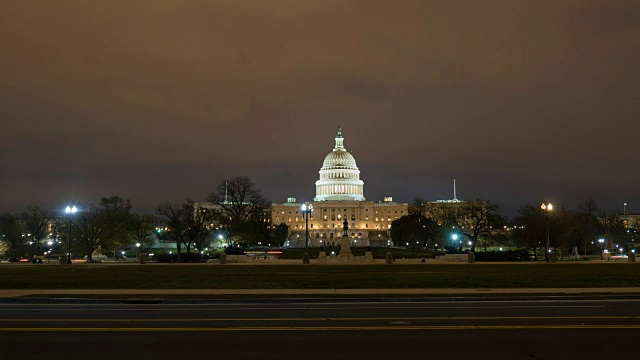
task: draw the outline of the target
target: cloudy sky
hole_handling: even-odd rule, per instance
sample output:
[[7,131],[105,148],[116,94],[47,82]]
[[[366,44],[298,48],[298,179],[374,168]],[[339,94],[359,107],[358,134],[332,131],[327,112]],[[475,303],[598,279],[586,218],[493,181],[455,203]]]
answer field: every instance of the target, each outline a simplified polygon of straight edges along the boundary
[[315,196],[314,184],[325,155],[332,149],[337,125],[342,124],[346,148],[355,156],[365,184],[365,197],[376,201],[387,195],[408,203],[418,195],[430,200],[452,198],[452,179],[457,178],[459,199],[489,198],[500,205],[510,215],[523,203],[547,199],[572,205],[591,197],[601,206],[640,212],[640,3],[636,0],[502,0],[287,1],[237,0],[15,1],[0,3],[0,211],[18,211],[30,204],[59,208],[69,201],[95,202],[100,196],[117,195],[131,199],[138,211],[150,211],[163,200],[179,201],[188,196],[200,201],[223,179],[241,175],[251,177],[271,201],[284,202],[289,195],[308,201]]

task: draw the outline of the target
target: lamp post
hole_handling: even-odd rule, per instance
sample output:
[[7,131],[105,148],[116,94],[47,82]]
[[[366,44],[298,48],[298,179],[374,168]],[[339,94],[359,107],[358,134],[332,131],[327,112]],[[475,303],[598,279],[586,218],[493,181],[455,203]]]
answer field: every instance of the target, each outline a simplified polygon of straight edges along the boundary
[[604,244],[605,240],[602,238],[598,240],[601,246],[601,253],[605,252],[604,251]]
[[67,253],[67,264],[72,264],[71,260],[70,245],[71,237],[72,219],[72,215],[76,213],[78,210],[76,206],[66,206],[65,211],[65,212],[69,217],[69,227]]
[[301,211],[305,218],[305,253],[307,253],[308,249],[309,234],[308,225],[309,216],[313,208],[314,207],[310,204],[307,208],[306,204],[302,204]]
[[545,260],[548,264],[550,262],[549,255],[549,246],[550,248],[549,239],[549,212],[552,211],[553,207],[551,203],[546,204],[542,203],[541,208],[543,211],[545,219],[546,244],[545,249]]
[[139,258],[141,251],[140,251],[141,249],[141,243],[136,243],[135,245],[137,249],[137,255]]

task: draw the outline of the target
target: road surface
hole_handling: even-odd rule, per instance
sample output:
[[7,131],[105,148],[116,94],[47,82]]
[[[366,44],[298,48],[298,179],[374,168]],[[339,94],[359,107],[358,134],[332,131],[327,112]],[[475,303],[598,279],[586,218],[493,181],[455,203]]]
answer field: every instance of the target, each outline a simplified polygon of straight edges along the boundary
[[122,358],[153,359],[262,359],[486,359],[590,359],[614,357],[636,358],[640,353],[640,299],[591,299],[582,300],[505,300],[473,299],[449,301],[426,299],[222,301],[148,304],[100,303],[0,303],[0,359],[118,359]]

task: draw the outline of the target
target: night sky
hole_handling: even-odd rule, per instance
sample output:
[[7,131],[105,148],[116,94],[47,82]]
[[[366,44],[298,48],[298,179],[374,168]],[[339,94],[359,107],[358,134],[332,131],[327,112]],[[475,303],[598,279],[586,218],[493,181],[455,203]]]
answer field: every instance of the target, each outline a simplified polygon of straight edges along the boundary
[[289,195],[306,202],[315,196],[315,183],[325,155],[332,150],[337,127],[342,124],[346,147],[357,159],[367,199],[378,201],[385,195],[408,203],[418,195],[430,200],[452,198],[452,178],[457,178],[459,199],[487,198],[501,205],[504,213],[511,216],[521,204],[546,199],[574,206],[592,196],[600,206],[640,212],[640,2],[636,0],[428,1],[330,1],[201,0],[53,1],[3,1],[0,6],[0,211],[20,211],[30,204],[59,208],[71,201],[96,202],[101,196],[116,195],[131,199],[136,211],[149,212],[160,202],[190,197],[199,202],[224,178],[248,175],[271,201],[284,202]]

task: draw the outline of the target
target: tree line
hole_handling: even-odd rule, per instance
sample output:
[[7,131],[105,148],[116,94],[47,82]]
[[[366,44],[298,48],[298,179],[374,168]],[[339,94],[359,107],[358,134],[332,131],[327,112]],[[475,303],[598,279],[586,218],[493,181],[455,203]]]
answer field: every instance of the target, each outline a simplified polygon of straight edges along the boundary
[[[429,248],[451,252],[460,252],[464,250],[475,252],[478,246],[484,250],[490,247],[509,247],[532,250],[536,257],[539,249],[544,249],[546,241],[546,231],[547,221],[539,203],[530,203],[522,205],[518,210],[516,216],[510,219],[499,213],[499,205],[485,199],[448,204],[449,211],[435,211],[421,198],[416,198],[410,206],[408,215],[394,221],[391,228],[391,236],[397,244],[417,249]],[[560,204],[548,213],[549,241],[551,249],[558,249],[570,254],[585,256],[603,251],[608,248],[617,251],[624,249],[630,250],[636,246],[635,231],[626,228],[623,217],[619,212],[598,208],[594,199],[589,199],[572,208],[565,204]]]
[[[66,239],[71,235],[71,252],[92,261],[93,253],[115,254],[118,249],[138,247],[139,252],[145,252],[157,239],[175,242],[175,249],[178,261],[187,261],[191,252],[200,253],[210,246],[215,235],[222,235],[231,248],[236,249],[259,244],[282,245],[288,234],[288,227],[283,224],[270,224],[270,202],[248,177],[238,177],[222,181],[205,200],[213,206],[203,206],[188,198],[179,203],[165,202],[158,205],[153,214],[133,213],[131,201],[118,196],[102,197],[97,204],[75,204],[80,210],[70,218],[61,212],[30,205],[25,211],[15,214],[0,214],[0,253],[9,256],[24,256],[41,255],[52,247],[57,247],[60,253],[66,252]],[[45,245],[45,240],[55,242]]]
[[[72,253],[91,260],[94,252],[117,255],[117,250],[132,248],[138,243],[140,253],[146,250],[157,240],[166,240],[175,243],[175,251],[178,261],[187,261],[192,253],[199,254],[209,247],[216,237],[222,237],[228,246],[227,253],[240,252],[247,246],[266,245],[281,246],[286,240],[290,230],[286,224],[271,224],[270,202],[248,177],[238,177],[220,181],[214,191],[207,196],[204,203],[197,203],[188,198],[179,203],[165,202],[158,205],[153,214],[133,213],[131,201],[117,196],[103,197],[95,204],[76,204],[81,210],[70,219],[63,214],[36,206],[28,206],[25,211],[15,214],[0,214],[0,253],[10,256],[41,255],[53,245],[61,255],[67,248],[63,246],[70,233]],[[532,250],[536,255],[540,248],[544,248],[546,220],[539,204],[531,203],[522,205],[511,220],[499,213],[499,206],[487,200],[477,200],[433,206],[422,198],[417,198],[409,205],[409,214],[393,221],[390,235],[397,245],[407,246],[415,250],[427,248],[451,252],[486,250],[491,247],[503,246]],[[559,203],[549,215],[550,246],[571,253],[577,249],[580,254],[585,256],[613,247],[629,249],[635,245],[635,233],[626,230],[622,216],[617,212],[598,208],[594,200],[590,199],[573,208]],[[45,240],[53,240],[55,244],[44,244]]]

